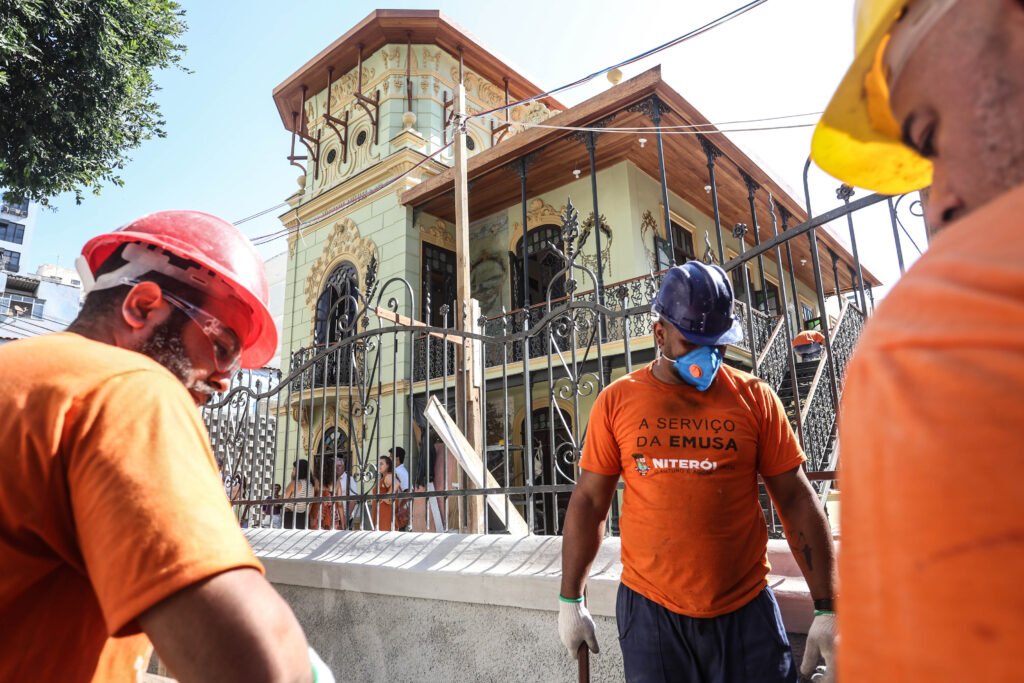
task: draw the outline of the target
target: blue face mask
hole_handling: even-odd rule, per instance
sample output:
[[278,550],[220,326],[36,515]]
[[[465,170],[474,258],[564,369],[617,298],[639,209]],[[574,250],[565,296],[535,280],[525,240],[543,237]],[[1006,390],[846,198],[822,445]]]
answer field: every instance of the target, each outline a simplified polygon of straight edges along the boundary
[[673,365],[679,377],[685,382],[693,386],[702,392],[707,390],[710,386],[722,364],[723,354],[718,346],[701,346],[675,359]]

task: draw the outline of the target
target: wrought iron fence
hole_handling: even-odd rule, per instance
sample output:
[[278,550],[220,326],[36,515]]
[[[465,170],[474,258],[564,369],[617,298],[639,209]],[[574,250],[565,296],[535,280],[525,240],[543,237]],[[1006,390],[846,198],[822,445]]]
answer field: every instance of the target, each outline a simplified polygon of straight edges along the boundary
[[[571,248],[563,256],[567,295],[478,322],[469,332],[418,323],[413,286],[398,278],[349,296],[357,303],[336,342],[294,351],[287,375],[261,385],[257,379],[238,380],[229,393],[204,410],[232,498],[244,523],[251,525],[289,524],[300,528],[413,529],[427,531],[459,530],[498,533],[524,529],[533,533],[560,534],[568,498],[574,487],[590,404],[615,376],[652,359],[650,300],[660,284],[661,272],[605,286],[600,304],[594,273],[577,262]],[[802,411],[804,445],[811,469],[831,468],[836,409],[824,370],[832,363],[839,381],[864,322],[861,310],[847,305],[832,333],[833,352],[823,363]],[[759,361],[760,375],[776,388],[786,373],[789,321],[737,304],[737,314],[754,334],[740,347]],[[437,410],[448,414],[463,431],[481,434],[482,452],[462,458],[437,431]],[[472,412],[459,373],[467,347],[480,359],[480,411]],[[247,435],[264,423],[270,444],[257,449]],[[776,244],[770,240],[726,266],[734,269]],[[779,237],[791,240],[816,227],[804,224]],[[563,232],[572,233],[575,219],[570,201]],[[395,455],[405,452],[404,467],[382,456]],[[618,529],[617,506],[613,507],[611,529]],[[408,479],[408,491],[395,484]]]

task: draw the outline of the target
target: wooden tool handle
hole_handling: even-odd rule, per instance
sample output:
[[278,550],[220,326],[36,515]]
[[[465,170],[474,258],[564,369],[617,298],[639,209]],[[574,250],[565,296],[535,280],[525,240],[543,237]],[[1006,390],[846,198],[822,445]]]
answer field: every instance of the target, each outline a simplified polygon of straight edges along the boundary
[[580,645],[578,652],[578,661],[579,683],[590,683],[589,653],[589,648],[585,642]]

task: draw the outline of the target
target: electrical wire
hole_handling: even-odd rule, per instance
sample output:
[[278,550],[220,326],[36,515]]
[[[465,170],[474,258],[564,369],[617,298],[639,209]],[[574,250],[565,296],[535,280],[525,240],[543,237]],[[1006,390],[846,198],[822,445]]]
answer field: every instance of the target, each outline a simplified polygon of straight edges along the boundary
[[[770,126],[719,129],[718,126],[750,122],[765,122],[803,117],[820,114],[819,112],[742,120],[730,122],[699,124],[689,124],[677,126],[662,126],[662,135],[682,135],[686,136],[707,135],[747,132],[761,132],[814,127],[817,122]],[[454,143],[449,143],[418,163],[416,167],[384,182],[366,193],[354,197],[342,204],[309,219],[295,228],[289,228],[251,238],[255,245],[262,245],[274,241],[335,214],[353,204],[364,199],[394,183],[431,158],[449,147]],[[513,125],[529,128],[540,128],[562,130],[569,132],[582,131],[588,132],[634,134],[657,132],[657,127],[592,128],[588,127],[559,126],[513,122]],[[254,216],[262,215],[288,204],[283,202]],[[675,130],[681,128],[690,128],[693,130]]]
[[[0,316],[7,316],[14,319],[21,320],[42,320],[57,325],[67,326],[71,324],[72,321],[64,321],[41,314],[38,315],[34,314],[24,317],[15,315],[8,313],[0,313]],[[10,302],[13,303],[21,303],[19,302]]]
[[810,116],[819,116],[824,112],[818,111],[799,114],[782,115],[778,116],[718,122],[712,123],[653,126],[596,127],[592,126],[563,126],[541,123],[517,122],[491,117],[494,122],[527,128],[535,128],[585,132],[602,132],[623,133],[630,132],[639,133],[656,132],[660,129],[664,133],[676,130],[695,130],[699,132],[716,132],[708,129],[717,129],[724,126],[743,124],[762,123],[783,120],[803,118]]
[[57,332],[58,330],[51,329],[34,322],[29,318],[9,316],[5,319],[0,321],[0,325],[5,325],[11,329],[32,336],[38,336],[45,333],[47,334]]
[[[806,128],[817,126],[817,121],[811,122],[771,126],[763,126],[732,128],[703,128],[695,130],[663,130],[661,135],[670,136],[687,136],[714,135],[741,132],[771,131]],[[549,126],[536,126],[532,124],[520,124],[529,127],[539,127],[570,132],[616,133],[634,135],[641,135],[647,133],[658,133],[658,127],[639,129],[600,128]],[[706,124],[711,127],[716,124]]]
[[247,222],[253,220],[282,207],[287,206],[288,202],[282,202],[278,204],[241,219],[234,221],[232,225],[238,226]]
[[740,7],[680,36],[637,55],[592,73],[573,82],[537,95],[503,105],[468,116],[467,119],[481,117],[540,99],[580,86],[609,71],[628,65],[646,58],[696,37],[732,20],[752,9],[768,1],[766,0],[754,0]]

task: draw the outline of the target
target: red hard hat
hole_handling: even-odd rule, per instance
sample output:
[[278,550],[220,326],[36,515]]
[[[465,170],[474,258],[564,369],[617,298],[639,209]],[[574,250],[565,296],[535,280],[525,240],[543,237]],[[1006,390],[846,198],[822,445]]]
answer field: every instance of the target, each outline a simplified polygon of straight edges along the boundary
[[251,243],[235,226],[213,215],[196,211],[173,210],[153,213],[137,219],[113,232],[94,237],[85,244],[81,253],[93,274],[121,245],[136,242],[155,246],[182,258],[198,263],[226,285],[235,299],[234,306],[218,306],[218,312],[225,310],[223,322],[242,337],[242,368],[260,368],[273,357],[277,346],[277,331],[268,307],[269,291],[264,264]]

